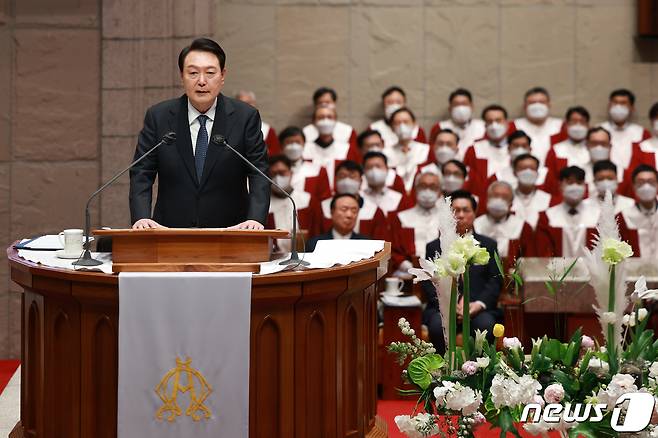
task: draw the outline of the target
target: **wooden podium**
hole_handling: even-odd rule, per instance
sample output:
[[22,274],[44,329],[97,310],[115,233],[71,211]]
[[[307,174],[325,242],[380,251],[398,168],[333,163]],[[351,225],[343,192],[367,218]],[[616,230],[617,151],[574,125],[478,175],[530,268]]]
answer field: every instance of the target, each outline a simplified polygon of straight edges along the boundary
[[[253,276],[251,297],[250,370],[250,437],[387,437],[384,423],[376,417],[377,299],[376,282],[386,271],[390,250],[388,242],[385,249],[370,259],[341,267]],[[117,431],[118,311],[118,276],[92,272],[71,271],[45,267],[23,260],[11,246],[7,251],[12,280],[22,286],[21,419],[9,437],[115,438]],[[136,260],[126,263],[174,263],[179,270],[203,270],[199,265],[225,263],[241,263],[244,259],[235,255],[253,243],[252,238],[263,241],[263,232],[207,230],[168,231],[147,230],[126,232],[112,243],[116,252],[146,242],[158,250],[143,248],[142,254],[157,254],[156,259]],[[231,261],[197,259],[168,261],[163,247],[176,248],[193,239],[206,245],[206,238],[217,241],[207,246],[224,249],[215,253],[218,257],[229,256]]]

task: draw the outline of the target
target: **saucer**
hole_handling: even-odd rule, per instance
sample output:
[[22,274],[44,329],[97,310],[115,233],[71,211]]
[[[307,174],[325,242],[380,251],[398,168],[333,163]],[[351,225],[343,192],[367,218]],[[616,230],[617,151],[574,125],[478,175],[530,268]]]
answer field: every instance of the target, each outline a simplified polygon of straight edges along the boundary
[[55,253],[56,257],[64,259],[77,259],[81,257],[83,252],[83,250],[79,250],[81,251],[79,252],[68,253],[63,250],[59,250],[55,251]]

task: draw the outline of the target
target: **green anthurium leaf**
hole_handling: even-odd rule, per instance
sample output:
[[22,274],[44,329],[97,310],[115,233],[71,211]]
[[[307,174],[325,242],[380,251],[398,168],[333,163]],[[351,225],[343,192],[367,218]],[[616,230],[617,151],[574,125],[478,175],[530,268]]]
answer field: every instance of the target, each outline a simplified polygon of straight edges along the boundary
[[440,355],[434,354],[430,354],[415,359],[410,362],[407,370],[410,380],[424,390],[430,385],[432,378],[431,373],[444,365],[444,360]]

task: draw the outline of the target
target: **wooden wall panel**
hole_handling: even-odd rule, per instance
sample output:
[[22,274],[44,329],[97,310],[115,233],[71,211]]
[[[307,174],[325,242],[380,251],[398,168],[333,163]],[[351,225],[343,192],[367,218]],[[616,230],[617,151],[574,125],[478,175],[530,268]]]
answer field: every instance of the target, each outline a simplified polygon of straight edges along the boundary
[[44,297],[30,290],[26,290],[23,299],[23,341],[24,355],[22,362],[24,363],[21,383],[22,399],[21,420],[25,436],[31,438],[40,438],[44,436],[44,350]]

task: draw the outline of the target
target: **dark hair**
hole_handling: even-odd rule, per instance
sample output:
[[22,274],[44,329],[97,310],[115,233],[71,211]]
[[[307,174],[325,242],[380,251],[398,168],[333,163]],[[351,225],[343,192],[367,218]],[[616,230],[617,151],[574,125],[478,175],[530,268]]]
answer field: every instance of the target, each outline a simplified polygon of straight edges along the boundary
[[372,158],[379,158],[383,159],[387,167],[388,165],[388,161],[386,155],[381,152],[375,151],[368,151],[363,157],[362,161],[364,168],[367,161],[368,160]]
[[634,93],[627,89],[616,89],[611,92],[609,96],[609,100],[611,100],[615,97],[627,97],[629,100],[631,105],[634,105],[635,101],[635,97]]
[[508,144],[515,140],[519,138],[524,138],[524,137],[528,140],[528,144],[531,144],[532,140],[526,133],[525,131],[521,130],[517,130],[510,134],[507,138]]
[[451,92],[449,96],[449,103],[451,103],[454,98],[458,96],[466,96],[472,104],[472,100],[473,101],[471,92],[468,90],[464,88],[457,88],[457,89]]
[[382,100],[389,95],[395,92],[399,92],[401,94],[406,98],[406,94],[402,88],[398,86],[390,86],[382,93],[381,98]]
[[477,211],[477,202],[473,195],[469,192],[465,190],[456,190],[450,194],[451,201],[451,205],[456,199],[465,199],[469,200],[472,206],[474,212]]
[[651,107],[649,111],[649,119],[652,120],[658,117],[658,101],[651,106]]
[[464,163],[460,161],[455,159],[451,159],[443,164],[441,167],[441,171],[443,175],[445,167],[449,164],[453,164],[457,166],[462,172],[464,177],[464,179],[468,176],[468,172],[467,168],[464,164]]
[[589,123],[590,119],[590,114],[586,108],[582,106],[571,106],[567,111],[564,119],[568,121],[572,114],[576,113],[584,117]]
[[345,197],[349,197],[353,199],[357,202],[357,205],[361,208],[362,201],[360,201],[360,198],[353,194],[347,193],[341,193],[343,194],[338,194],[334,195],[330,203],[330,211],[334,211],[335,205],[338,199]]
[[181,51],[178,58],[178,64],[180,72],[183,72],[185,57],[192,51],[200,51],[212,53],[218,58],[221,70],[225,69],[226,55],[224,51],[218,43],[208,38],[197,38],[188,46],[184,47]]
[[593,175],[596,175],[598,172],[606,170],[610,170],[617,174],[617,167],[612,161],[608,160],[601,160],[594,163],[593,168]]
[[515,169],[518,163],[521,161],[529,159],[533,160],[537,165],[538,170],[540,166],[540,161],[534,156],[528,153],[524,153],[514,158],[512,165],[513,169]]
[[436,138],[438,138],[438,135],[445,133],[451,134],[455,137],[456,141],[456,143],[459,143],[460,139],[459,135],[454,131],[451,129],[447,128],[443,128],[442,130],[441,128],[437,134]]
[[337,100],[337,94],[335,90],[331,88],[327,87],[321,87],[317,89],[316,89],[314,93],[313,94],[313,100],[314,104],[316,104],[318,99],[325,94],[329,93],[332,97],[332,99],[335,103]]
[[508,118],[508,114],[506,109],[500,105],[496,104],[490,104],[483,109],[481,114],[481,118],[484,119],[487,112],[495,110],[500,111],[502,111],[506,120]]
[[275,164],[280,162],[287,166],[289,169],[293,167],[291,161],[286,155],[282,154],[278,154],[270,157],[269,156],[268,164],[269,162],[269,167],[273,166]]
[[610,132],[606,129],[600,126],[596,126],[598,127],[593,127],[588,130],[586,137],[589,141],[590,136],[595,133],[598,132],[605,132],[607,135],[610,142],[611,140],[611,136]]
[[658,179],[658,171],[652,166],[645,164],[641,164],[636,167],[635,168],[632,173],[632,182],[635,182],[635,180],[638,174],[642,172],[649,172],[653,173]]
[[367,138],[373,135],[378,135],[383,142],[383,139],[380,132],[376,130],[370,129],[366,129],[366,130],[359,134],[357,138],[357,143],[359,147],[362,147],[365,140]]
[[524,100],[528,98],[530,95],[535,94],[543,94],[549,99],[550,99],[550,95],[546,88],[539,86],[535,86],[526,91],[526,92],[524,96]]
[[290,137],[295,136],[301,136],[304,140],[305,141],[306,139],[302,129],[298,127],[294,126],[288,126],[280,132],[278,137],[280,145],[281,144],[283,144],[284,140],[285,140]]
[[412,120],[415,122],[416,120],[416,118],[414,114],[410,109],[406,107],[403,107],[396,110],[396,111],[392,113],[389,120],[392,122],[392,121],[397,114],[402,112],[406,112],[411,115]]
[[349,171],[355,171],[359,172],[360,175],[363,175],[363,169],[361,165],[356,162],[352,160],[345,160],[340,163],[340,164],[336,166],[334,175],[335,174],[337,174],[339,170],[344,169],[348,170]]
[[583,182],[585,179],[585,171],[581,168],[577,166],[568,166],[560,170],[559,177],[559,181],[562,181],[568,178],[575,177],[579,182]]

